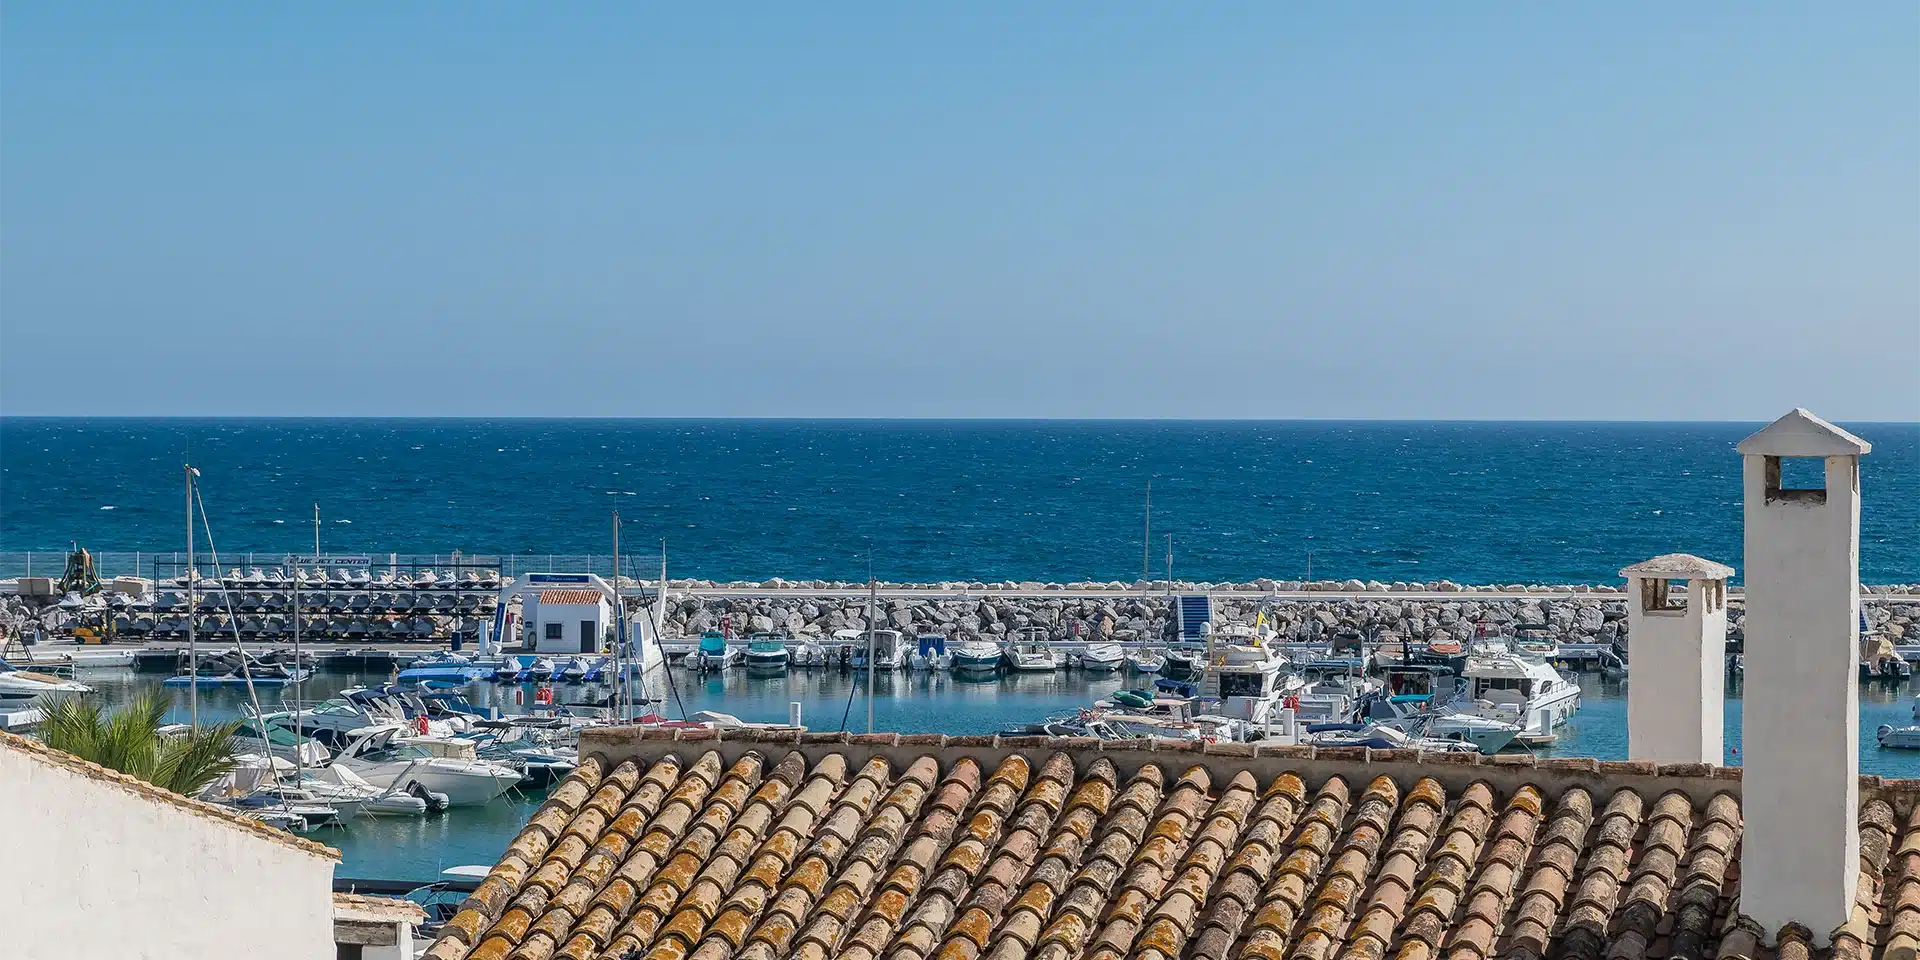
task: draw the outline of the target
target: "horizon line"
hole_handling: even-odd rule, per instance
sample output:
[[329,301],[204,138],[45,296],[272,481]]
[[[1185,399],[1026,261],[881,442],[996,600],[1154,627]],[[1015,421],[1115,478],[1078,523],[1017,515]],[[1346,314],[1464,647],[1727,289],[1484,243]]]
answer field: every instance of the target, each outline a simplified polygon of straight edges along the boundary
[[[0,414],[0,421],[296,421],[487,422],[510,421],[535,422],[830,423],[974,423],[1030,424],[1057,423],[1134,424],[1209,423],[1238,424],[1274,423],[1297,424],[1651,424],[1674,425],[1764,424],[1771,420],[1661,418],[1639,419],[1524,417],[1517,418],[1473,417],[1413,418],[1407,417],[999,417],[988,416],[866,417],[746,416],[462,415],[294,414],[254,415],[202,414]],[[1837,416],[1833,421],[1884,426],[1920,426],[1920,420],[1857,419]]]

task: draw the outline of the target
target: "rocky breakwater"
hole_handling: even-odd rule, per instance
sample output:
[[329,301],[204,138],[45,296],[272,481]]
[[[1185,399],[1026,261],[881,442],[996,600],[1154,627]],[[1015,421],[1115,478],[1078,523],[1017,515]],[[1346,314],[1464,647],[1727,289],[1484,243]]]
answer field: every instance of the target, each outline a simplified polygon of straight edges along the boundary
[[[1286,596],[1284,590],[1265,597],[1223,591],[1213,594],[1214,622],[1252,624],[1260,614],[1287,640],[1315,641],[1342,634],[1387,641],[1469,640],[1479,632],[1549,636],[1563,643],[1613,643],[1626,641],[1628,598],[1612,587],[1589,587],[1584,590],[1537,588],[1551,596],[1462,588],[1447,598],[1376,595]],[[1053,640],[1163,641],[1176,633],[1171,601],[1165,593],[1095,595],[1087,590],[1051,597],[1046,590],[954,596],[934,586],[889,585],[885,591],[924,590],[924,595],[882,596],[873,608],[878,627],[908,634],[939,634],[958,639],[1002,640],[1037,627]],[[762,633],[825,637],[844,629],[863,630],[867,625],[867,600],[834,587],[818,595],[703,594],[698,586],[676,584],[670,595],[665,635],[687,637],[724,629],[735,635]],[[1876,588],[1864,597],[1869,626],[1895,642],[1920,642],[1920,589]],[[1729,601],[1729,640],[1743,638],[1744,609],[1737,593]],[[1198,586],[1175,585],[1182,592],[1208,592]]]
[[[1311,642],[1344,633],[1380,639],[1471,639],[1484,623],[1489,632],[1546,629],[1567,641],[1608,642],[1625,634],[1624,596],[1607,599],[1492,599],[1457,602],[1404,599],[1215,599],[1215,623],[1253,623],[1262,612],[1282,637]],[[999,640],[1038,627],[1054,640],[1162,641],[1175,635],[1175,622],[1166,595],[1106,598],[1076,597],[884,598],[875,606],[877,625],[910,634],[935,633],[963,639]],[[817,599],[683,596],[675,599],[667,624],[667,635],[694,636],[724,627],[734,633],[783,633],[796,636],[827,635],[842,629],[864,630],[868,609],[864,601],[846,597],[822,597]]]

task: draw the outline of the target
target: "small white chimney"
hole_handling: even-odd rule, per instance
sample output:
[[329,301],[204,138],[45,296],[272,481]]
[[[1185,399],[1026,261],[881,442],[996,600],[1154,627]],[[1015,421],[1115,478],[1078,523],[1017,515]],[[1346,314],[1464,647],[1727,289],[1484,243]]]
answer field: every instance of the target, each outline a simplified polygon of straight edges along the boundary
[[[1745,541],[1744,764],[1740,910],[1771,934],[1791,920],[1808,926],[1822,947],[1851,914],[1858,872],[1858,657],[1859,457],[1871,451],[1870,444],[1798,407],[1738,445],[1743,461]],[[1795,488],[1783,482],[1785,460],[1817,459],[1810,472],[1823,480],[1819,487]]]
[[1733,571],[1727,566],[1687,554],[1669,554],[1627,567],[1620,572],[1628,581],[1628,629],[1631,677],[1629,686],[1628,721],[1631,759],[1670,763],[1723,763],[1726,608],[1726,581]]

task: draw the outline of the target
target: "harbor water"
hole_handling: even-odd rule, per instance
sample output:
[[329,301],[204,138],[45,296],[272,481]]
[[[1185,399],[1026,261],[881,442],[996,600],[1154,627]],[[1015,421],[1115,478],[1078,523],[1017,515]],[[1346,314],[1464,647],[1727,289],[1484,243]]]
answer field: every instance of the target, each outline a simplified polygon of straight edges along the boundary
[[[960,680],[942,673],[880,674],[874,690],[874,729],[899,732],[986,733],[1076,710],[1140,680],[1121,675],[1095,676],[1064,670],[1051,673],[1008,675],[984,681]],[[430,881],[446,866],[493,863],[545,796],[539,791],[511,793],[483,807],[464,807],[418,819],[361,819],[346,827],[318,829],[309,836],[342,851],[341,877]],[[783,677],[748,676],[742,669],[703,678],[676,667],[671,693],[653,708],[670,717],[703,710],[728,713],[748,722],[787,722],[790,702],[801,702],[804,723],[813,731],[866,730],[866,703],[859,675],[824,669],[795,670]],[[1553,746],[1539,749],[1539,753],[1622,759],[1626,753],[1626,684],[1582,675],[1583,706]],[[1873,735],[1879,724],[1909,725],[1918,686],[1873,684],[1861,686],[1861,770],[1866,773],[1903,777],[1920,776],[1920,751],[1882,750]],[[157,687],[163,677],[124,670],[88,670],[80,676],[111,702],[123,701],[140,688]],[[477,683],[465,692],[478,704],[513,713],[534,699],[535,685]],[[305,700],[315,702],[349,687],[385,683],[388,675],[321,671],[305,684]],[[204,717],[232,717],[243,709],[245,694],[222,688],[199,694]],[[1727,764],[1739,765],[1741,701],[1736,681],[1729,685],[1726,707]],[[555,684],[560,702],[605,695],[605,689]],[[292,690],[259,692],[267,711],[291,706]],[[164,690],[173,700],[172,720],[187,720],[186,691]]]

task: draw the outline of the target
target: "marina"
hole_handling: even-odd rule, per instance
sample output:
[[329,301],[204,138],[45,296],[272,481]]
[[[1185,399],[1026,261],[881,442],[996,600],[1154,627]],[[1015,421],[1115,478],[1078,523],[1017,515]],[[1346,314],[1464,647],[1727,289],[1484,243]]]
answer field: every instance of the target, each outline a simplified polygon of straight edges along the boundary
[[[1125,673],[1091,674],[1079,670],[1003,671],[986,683],[936,670],[879,672],[875,686],[875,728],[906,733],[992,734],[1057,716],[1067,717],[1137,686],[1140,678]],[[493,860],[545,796],[545,786],[515,786],[489,802],[418,816],[357,816],[338,828],[316,829],[306,835],[343,852],[342,875],[430,882],[446,867]],[[810,668],[770,676],[743,668],[703,676],[676,664],[672,691],[642,705],[672,719],[712,712],[750,723],[786,724],[796,704],[810,731],[865,730],[862,674]],[[1526,749],[1538,755],[1621,759],[1627,755],[1626,693],[1629,684],[1590,673],[1574,678],[1581,708],[1559,730],[1555,742]],[[1863,684],[1860,694],[1861,770],[1883,776],[1920,776],[1920,750],[1882,748],[1876,736],[1879,726],[1911,727],[1920,684]],[[557,705],[604,701],[608,685],[477,682],[455,690],[478,709],[496,711],[503,717],[525,716],[537,708],[541,688],[553,690]],[[379,688],[392,673],[322,667],[305,683],[309,736],[321,735],[319,705],[340,698],[343,690]],[[123,703],[162,678],[123,667],[83,667],[78,676],[110,703]],[[201,690],[202,719],[242,716],[246,702],[244,690]],[[1730,682],[1725,712],[1727,764],[1741,763],[1741,684]],[[262,705],[270,714],[292,708],[291,687],[261,692]],[[171,690],[170,721],[186,721],[185,690]],[[364,726],[370,718],[356,714],[343,722]]]

